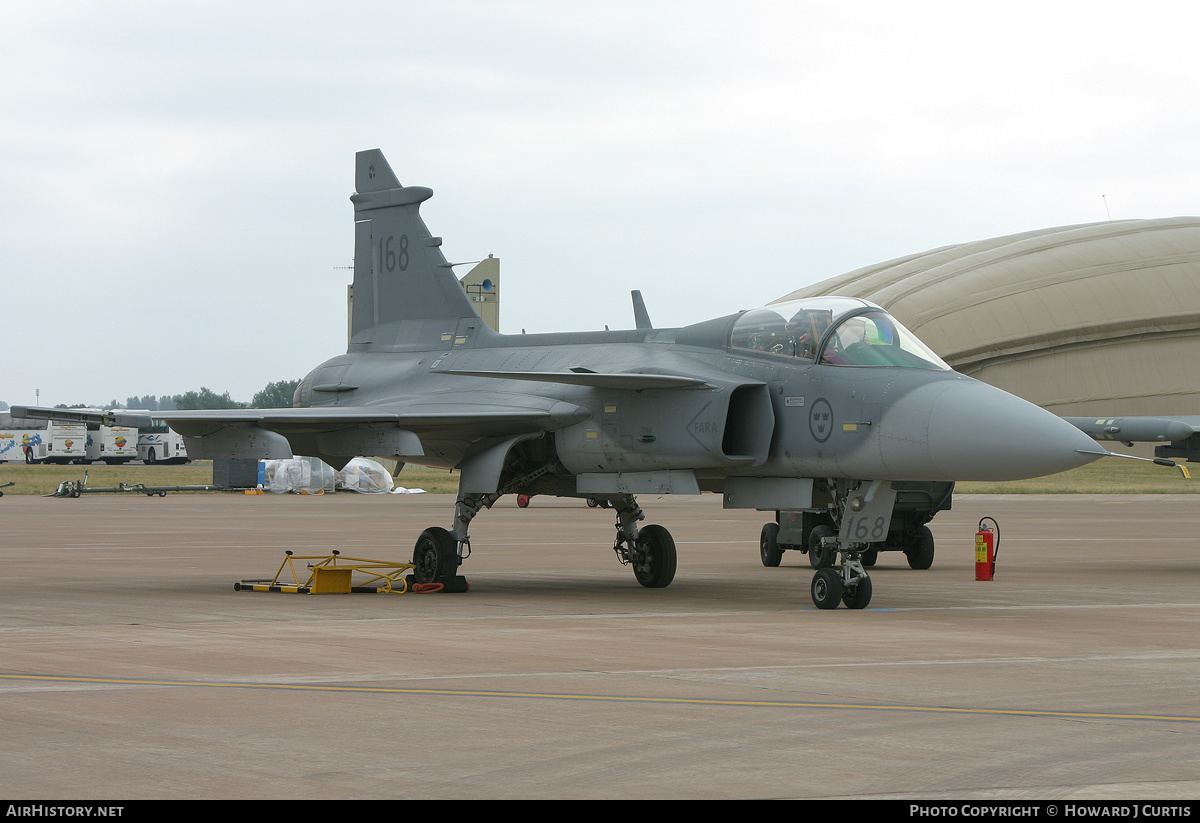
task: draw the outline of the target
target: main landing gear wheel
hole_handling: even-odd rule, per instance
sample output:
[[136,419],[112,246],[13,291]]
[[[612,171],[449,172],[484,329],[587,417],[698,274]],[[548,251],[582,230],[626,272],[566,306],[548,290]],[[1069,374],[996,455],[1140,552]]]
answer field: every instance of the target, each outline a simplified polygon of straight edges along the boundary
[[770,567],[779,567],[784,551],[779,547],[777,539],[780,530],[778,523],[768,523],[763,526],[760,535],[760,558],[763,566]]
[[918,529],[916,539],[905,551],[910,567],[915,570],[927,570],[932,566],[934,558],[934,538],[929,527],[923,525]]
[[842,596],[842,600],[846,607],[852,609],[863,609],[870,603],[873,588],[870,578],[866,576],[861,576],[856,585],[845,587]]
[[667,529],[658,525],[648,525],[640,529],[637,541],[640,556],[633,561],[633,568],[636,580],[643,586],[649,588],[662,588],[668,586],[675,576],[677,565],[677,555],[675,543]]
[[417,583],[431,583],[457,574],[458,562],[455,540],[447,530],[434,526],[422,532],[415,546],[413,555],[414,577]]
[[811,567],[818,570],[827,568],[835,564],[837,552],[835,547],[822,545],[822,539],[834,536],[837,532],[829,525],[818,525],[811,530],[808,543],[808,556]]
[[836,609],[843,596],[843,584],[841,572],[837,569],[826,567],[817,571],[813,578],[810,589],[813,602],[820,609]]

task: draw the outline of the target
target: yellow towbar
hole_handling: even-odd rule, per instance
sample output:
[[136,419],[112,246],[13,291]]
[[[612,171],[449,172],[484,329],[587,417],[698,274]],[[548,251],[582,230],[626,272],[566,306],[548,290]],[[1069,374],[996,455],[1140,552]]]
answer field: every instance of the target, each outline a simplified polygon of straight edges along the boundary
[[[404,575],[415,568],[413,564],[357,558],[343,557],[335,549],[331,555],[307,556],[296,556],[289,549],[274,578],[267,580],[241,580],[234,584],[235,591],[249,591],[311,594],[334,593],[405,593],[409,587]],[[413,590],[422,592],[437,591],[442,588],[440,584],[418,584]],[[308,574],[301,583],[301,571],[296,566],[296,561],[308,561],[303,568]],[[356,584],[353,578],[356,572],[360,577]],[[289,572],[291,582],[285,582]]]

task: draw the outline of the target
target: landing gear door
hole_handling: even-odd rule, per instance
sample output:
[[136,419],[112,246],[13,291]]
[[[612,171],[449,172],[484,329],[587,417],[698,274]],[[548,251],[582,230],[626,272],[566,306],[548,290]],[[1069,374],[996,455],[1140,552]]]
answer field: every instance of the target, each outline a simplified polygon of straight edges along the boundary
[[847,496],[839,534],[839,543],[843,545],[850,543],[881,543],[886,540],[890,526],[896,493],[890,481],[873,481],[863,484]]

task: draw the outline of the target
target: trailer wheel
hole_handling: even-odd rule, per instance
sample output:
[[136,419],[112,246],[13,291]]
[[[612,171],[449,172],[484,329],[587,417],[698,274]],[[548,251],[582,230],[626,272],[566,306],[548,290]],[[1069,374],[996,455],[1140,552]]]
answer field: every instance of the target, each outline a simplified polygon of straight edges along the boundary
[[[837,534],[836,530],[831,526],[823,524],[814,527],[811,531],[809,537],[808,550],[810,566],[818,570],[833,566],[837,559],[837,551],[836,547],[822,545],[822,540]],[[822,608],[836,608],[836,606],[822,606]],[[840,591],[834,599],[840,598]]]
[[779,525],[775,523],[766,523],[760,533],[760,559],[763,566],[768,567],[779,567],[783,552],[778,543]]
[[928,527],[923,525],[919,529],[915,538],[912,543],[905,551],[910,567],[915,570],[927,570],[933,565],[935,547],[933,534]]

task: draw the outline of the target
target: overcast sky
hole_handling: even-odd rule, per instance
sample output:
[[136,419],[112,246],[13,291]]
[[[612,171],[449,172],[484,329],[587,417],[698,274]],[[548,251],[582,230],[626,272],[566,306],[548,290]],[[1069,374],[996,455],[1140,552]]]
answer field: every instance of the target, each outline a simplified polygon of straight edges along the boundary
[[353,250],[351,193],[355,150],[381,147],[402,182],[435,190],[421,212],[451,262],[501,257],[502,332],[631,327],[630,289],[642,289],[656,326],[683,325],[767,302],[800,287],[876,262],[931,248],[1049,226],[1200,213],[1200,72],[1196,68],[1200,4],[1087,2],[674,2],[439,0],[435,2],[93,2],[0,3],[0,284],[3,288],[0,400],[18,404],[101,403],[135,394],[174,394],[204,386],[246,401],[269,381],[298,378],[345,348],[345,293]]

